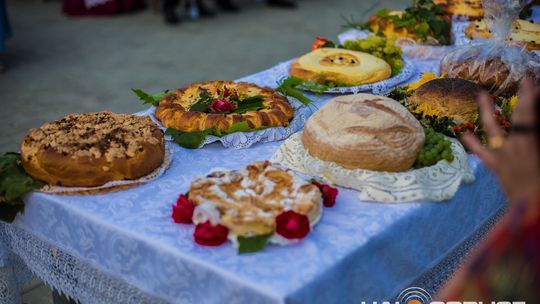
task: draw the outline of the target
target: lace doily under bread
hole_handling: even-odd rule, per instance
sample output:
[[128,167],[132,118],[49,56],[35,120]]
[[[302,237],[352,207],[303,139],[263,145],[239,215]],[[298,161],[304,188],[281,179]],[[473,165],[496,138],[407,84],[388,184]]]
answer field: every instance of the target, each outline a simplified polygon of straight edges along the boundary
[[359,169],[352,170],[343,168],[332,162],[328,162],[312,157],[303,146],[301,139],[301,132],[293,135],[283,143],[270,160],[271,162],[280,164],[293,170],[312,176],[321,178],[328,183],[360,191],[358,198],[362,201],[367,201],[391,203],[397,203],[419,201],[441,202],[453,198],[461,183],[474,183],[474,175],[468,164],[466,151],[456,139],[450,139],[452,143],[451,147],[454,157],[454,161],[450,163],[443,160],[432,166],[395,173],[374,171]]
[[145,176],[135,180],[120,180],[107,182],[107,183],[100,186],[92,187],[67,187],[51,185],[46,185],[37,191],[41,192],[54,194],[71,195],[90,195],[108,193],[127,189],[149,182],[158,178],[169,168],[172,161],[172,154],[171,147],[168,146],[171,144],[166,142],[164,152],[165,153],[163,163],[151,173]]

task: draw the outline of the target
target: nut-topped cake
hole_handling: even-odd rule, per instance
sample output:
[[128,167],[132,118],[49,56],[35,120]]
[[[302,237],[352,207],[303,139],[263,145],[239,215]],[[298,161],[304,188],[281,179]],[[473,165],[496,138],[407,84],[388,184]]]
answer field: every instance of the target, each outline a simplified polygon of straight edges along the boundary
[[22,165],[28,174],[51,185],[85,187],[99,186],[111,181],[136,179],[149,174],[161,165],[164,159],[164,144],[163,133],[160,129],[150,118],[126,114],[117,114],[109,112],[97,112],[95,113],[71,114],[59,120],[47,123],[36,129],[31,129],[21,144],[21,155]]

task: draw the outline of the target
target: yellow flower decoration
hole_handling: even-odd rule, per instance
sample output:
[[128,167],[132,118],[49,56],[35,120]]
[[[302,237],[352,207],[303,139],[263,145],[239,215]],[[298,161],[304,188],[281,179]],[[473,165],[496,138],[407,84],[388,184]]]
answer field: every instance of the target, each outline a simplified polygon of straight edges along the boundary
[[443,78],[446,76],[444,75],[439,76],[441,77],[437,77],[434,73],[430,72],[425,72],[427,73],[423,73],[421,78],[418,81],[414,82],[411,83],[407,85],[407,90],[409,91],[413,91],[417,89],[424,84],[432,80],[439,78]]
[[509,100],[509,105],[512,112],[513,113],[518,102],[518,97],[514,95],[515,96],[512,96]]
[[421,116],[443,116],[440,111],[434,109],[427,104],[425,102],[417,107],[415,112],[416,112],[423,115]]

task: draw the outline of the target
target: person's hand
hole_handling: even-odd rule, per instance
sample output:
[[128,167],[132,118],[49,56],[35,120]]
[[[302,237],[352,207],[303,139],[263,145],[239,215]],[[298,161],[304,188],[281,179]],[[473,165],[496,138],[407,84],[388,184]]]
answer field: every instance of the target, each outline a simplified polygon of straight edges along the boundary
[[503,190],[508,197],[510,202],[528,198],[540,192],[540,152],[537,131],[540,117],[536,117],[535,99],[538,93],[538,88],[535,88],[532,79],[525,79],[521,84],[519,100],[512,116],[512,125],[510,134],[506,138],[494,117],[493,101],[487,93],[481,94],[479,101],[480,113],[484,129],[488,137],[488,147],[484,147],[473,134],[464,134],[462,138],[463,144],[479,157],[487,167],[491,169],[498,178]]

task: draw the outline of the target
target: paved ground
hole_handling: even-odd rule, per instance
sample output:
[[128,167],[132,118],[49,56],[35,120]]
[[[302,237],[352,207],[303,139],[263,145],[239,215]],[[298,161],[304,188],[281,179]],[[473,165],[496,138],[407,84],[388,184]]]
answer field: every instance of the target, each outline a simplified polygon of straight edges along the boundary
[[[60,14],[60,3],[34,0],[9,0],[8,7],[14,29],[14,36],[8,43],[7,51],[2,55],[8,65],[8,71],[0,76],[0,152],[15,151],[28,129],[70,113],[109,109],[116,112],[129,113],[144,109],[130,91],[131,87],[139,87],[150,92],[181,86],[196,81],[216,79],[235,79],[272,66],[279,62],[307,52],[316,34],[335,39],[343,22],[342,15],[360,17],[376,1],[340,0],[299,0],[299,10],[268,9],[262,2],[242,0],[243,11],[239,14],[222,14],[213,19],[185,22],[176,27],[165,26],[159,16],[148,10],[136,14],[105,18],[69,18]],[[47,288],[36,286],[25,294],[25,303],[51,303]],[[378,7],[390,6],[396,9],[404,6],[409,0],[379,1]]]

